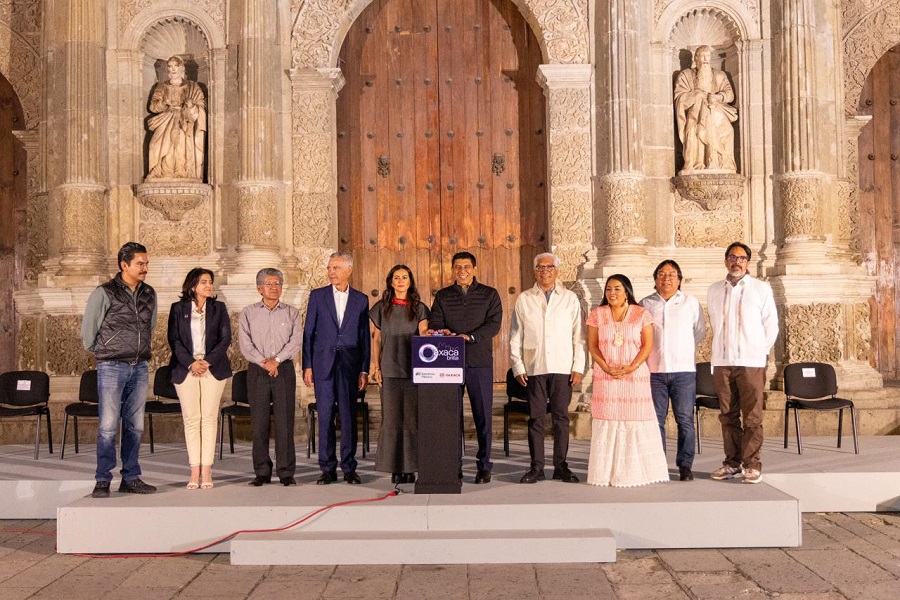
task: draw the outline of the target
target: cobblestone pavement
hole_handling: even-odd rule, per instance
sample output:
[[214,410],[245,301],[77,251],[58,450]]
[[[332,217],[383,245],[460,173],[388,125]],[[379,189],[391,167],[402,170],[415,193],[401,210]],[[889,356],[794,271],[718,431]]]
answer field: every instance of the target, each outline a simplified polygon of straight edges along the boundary
[[[54,554],[55,521],[0,521],[0,600],[36,599],[69,600],[108,598],[142,600],[213,598],[220,599],[430,599],[613,599],[622,600],[733,599],[828,600],[900,600],[900,513],[833,513],[804,515],[803,545],[799,548],[760,549],[620,551],[614,564],[417,565],[277,567],[232,567],[226,554],[173,558],[95,558]],[[722,523],[730,527],[753,527],[752,523]]]

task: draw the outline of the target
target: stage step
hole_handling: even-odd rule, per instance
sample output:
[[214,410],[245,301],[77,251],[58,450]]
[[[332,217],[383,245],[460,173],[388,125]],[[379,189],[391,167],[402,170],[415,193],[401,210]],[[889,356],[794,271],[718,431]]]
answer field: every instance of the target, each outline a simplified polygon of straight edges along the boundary
[[613,534],[607,529],[570,529],[528,530],[461,531],[296,532],[241,534],[231,541],[231,565],[343,565],[366,564],[476,564],[603,562],[616,562],[616,544]]

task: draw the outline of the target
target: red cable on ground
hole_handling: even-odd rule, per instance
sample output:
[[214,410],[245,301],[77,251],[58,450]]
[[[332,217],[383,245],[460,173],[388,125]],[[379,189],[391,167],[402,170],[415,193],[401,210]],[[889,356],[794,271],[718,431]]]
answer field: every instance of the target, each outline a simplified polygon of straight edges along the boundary
[[[285,531],[303,523],[317,515],[333,508],[360,503],[378,502],[399,495],[400,490],[396,489],[383,496],[379,497],[344,501],[327,505],[283,527],[260,529],[246,529],[233,532],[216,540],[199,547],[183,551],[167,553],[106,554],[89,554],[75,553],[74,556],[93,558],[166,558],[183,556],[200,552],[208,548],[229,540],[242,533],[268,533]],[[28,530],[0,530],[0,532],[19,533],[30,533],[56,536],[54,532],[44,532]]]

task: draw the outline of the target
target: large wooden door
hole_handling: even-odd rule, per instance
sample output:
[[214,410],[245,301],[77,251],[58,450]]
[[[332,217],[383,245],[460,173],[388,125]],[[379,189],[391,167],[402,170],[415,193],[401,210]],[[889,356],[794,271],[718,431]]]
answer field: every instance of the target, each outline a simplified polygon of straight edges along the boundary
[[900,338],[897,334],[897,318],[900,302],[897,289],[900,278],[900,62],[900,48],[893,48],[877,62],[865,84],[861,94],[860,111],[872,115],[872,120],[862,129],[859,140],[860,231],[865,232],[861,237],[861,253],[876,277],[875,295],[871,302],[872,343],[875,367],[887,381],[900,379]]
[[498,288],[504,307],[504,327],[495,340],[495,381],[503,381],[508,364],[509,318],[519,291],[533,285],[532,257],[546,249],[547,227],[545,119],[544,96],[535,78],[542,57],[535,37],[510,0],[375,0],[358,18],[343,45],[340,65],[347,81],[338,99],[338,193],[340,248],[354,255],[354,286],[369,294],[372,304],[384,289],[386,274],[394,264],[405,263],[413,270],[420,293],[429,304],[435,292],[451,282],[450,260],[455,251],[468,250],[477,257],[477,280]]
[[25,197],[26,193],[25,154],[21,143],[14,137],[13,130],[23,129],[23,113],[17,97],[12,87],[2,74],[0,74],[0,280],[3,284],[0,288],[0,372],[16,369],[18,352],[17,337],[18,326],[13,298],[14,291],[20,288],[24,279],[24,260],[26,243],[25,232]]

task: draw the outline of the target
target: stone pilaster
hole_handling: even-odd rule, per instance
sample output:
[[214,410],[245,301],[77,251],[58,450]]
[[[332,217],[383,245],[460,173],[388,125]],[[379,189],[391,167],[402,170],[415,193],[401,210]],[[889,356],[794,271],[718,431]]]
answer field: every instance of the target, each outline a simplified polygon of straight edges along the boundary
[[279,178],[282,168],[282,138],[278,124],[281,99],[281,59],[277,36],[278,18],[275,4],[267,0],[243,0],[241,4],[241,48],[239,54],[239,72],[241,133],[238,150],[239,154],[240,175],[235,185],[237,196],[237,233],[238,241],[236,261],[237,273],[229,276],[229,284],[255,275],[260,268],[280,265],[279,251],[284,232],[283,184]]
[[48,181],[52,238],[50,264],[55,266],[55,285],[105,278],[107,253],[106,201],[108,184],[106,109],[106,3],[102,0],[85,0],[81,2],[50,0],[47,4],[47,55],[46,61],[47,97],[48,162]]
[[646,254],[646,239],[644,229],[644,182],[641,119],[639,35],[638,19],[641,3],[624,0],[611,0],[607,4],[598,5],[597,36],[599,53],[610,58],[597,62],[597,79],[605,84],[597,89],[598,139],[597,147],[598,175],[596,190],[601,210],[600,214],[605,214],[603,255],[599,267],[619,267],[636,262],[643,263],[642,257]]
[[292,219],[293,223],[292,244],[298,256],[298,266],[304,274],[303,279],[313,287],[326,281],[324,267],[326,257],[337,245],[337,214],[336,191],[337,170],[336,137],[336,98],[346,81],[338,68],[319,68],[315,69],[295,69],[290,72],[292,91],[292,166],[293,176]]
[[[775,269],[780,273],[788,272],[792,266],[799,266],[805,263],[823,263],[818,260],[825,252],[822,216],[827,180],[827,175],[820,170],[817,131],[819,124],[817,118],[819,100],[817,88],[816,17],[813,0],[784,0],[781,5],[780,36],[777,46],[776,61],[782,65],[780,81],[775,81],[775,88],[780,91],[780,98],[775,104],[775,112],[780,119],[780,145],[776,167],[776,190],[780,199],[782,227],[779,254]],[[807,265],[802,268],[808,272]]]

